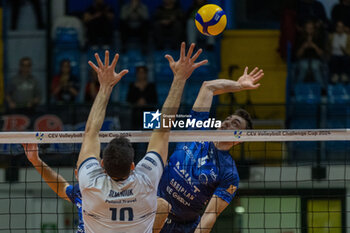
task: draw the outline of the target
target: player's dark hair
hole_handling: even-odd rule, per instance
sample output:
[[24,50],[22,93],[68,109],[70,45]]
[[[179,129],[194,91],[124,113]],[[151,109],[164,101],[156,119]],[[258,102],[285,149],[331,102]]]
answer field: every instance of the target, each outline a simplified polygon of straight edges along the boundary
[[134,159],[134,150],[130,142],[127,138],[123,137],[117,137],[112,140],[103,151],[103,160],[104,168],[106,172],[109,176],[115,180],[122,179],[129,176],[130,172],[130,167]]
[[253,125],[252,120],[250,115],[246,110],[242,109],[237,109],[234,113],[234,115],[236,115],[242,118],[246,121],[246,129],[253,129]]

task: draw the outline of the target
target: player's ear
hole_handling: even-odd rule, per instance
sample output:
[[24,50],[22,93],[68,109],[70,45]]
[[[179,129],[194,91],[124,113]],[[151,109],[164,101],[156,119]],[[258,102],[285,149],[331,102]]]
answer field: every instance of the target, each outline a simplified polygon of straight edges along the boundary
[[78,170],[76,168],[74,171],[75,177],[78,181]]
[[104,160],[102,158],[100,162],[102,168],[104,168]]
[[133,161],[130,166],[130,171],[133,171],[135,168],[135,163]]

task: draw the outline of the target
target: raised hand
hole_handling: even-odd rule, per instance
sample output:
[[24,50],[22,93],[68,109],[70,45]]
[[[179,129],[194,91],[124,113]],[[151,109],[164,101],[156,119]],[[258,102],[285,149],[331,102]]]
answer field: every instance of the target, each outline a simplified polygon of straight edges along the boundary
[[199,56],[202,52],[202,49],[199,49],[192,57],[192,54],[194,50],[195,45],[193,42],[191,45],[186,56],[185,51],[186,44],[182,41],[179,60],[175,62],[172,56],[167,54],[165,57],[169,62],[170,67],[173,72],[174,76],[174,79],[185,80],[186,80],[190,77],[194,70],[203,65],[209,62],[207,61],[209,60],[205,60],[195,63],[195,62]]
[[26,155],[29,161],[33,164],[34,164],[40,160],[38,153],[38,145],[36,144],[22,144],[23,147]]
[[237,81],[241,86],[241,88],[245,90],[256,89],[260,86],[260,83],[258,83],[263,77],[264,75],[263,70],[258,68],[259,67],[254,68],[248,75],[248,67],[246,67],[244,71],[244,73]]
[[96,71],[101,88],[102,87],[112,87],[117,84],[124,75],[128,73],[128,70],[125,69],[118,73],[115,72],[115,68],[119,58],[119,54],[116,54],[110,66],[109,63],[109,51],[105,50],[105,61],[103,65],[102,61],[97,53],[95,53],[95,57],[97,61],[98,66],[96,66],[93,62],[89,61],[88,64]]

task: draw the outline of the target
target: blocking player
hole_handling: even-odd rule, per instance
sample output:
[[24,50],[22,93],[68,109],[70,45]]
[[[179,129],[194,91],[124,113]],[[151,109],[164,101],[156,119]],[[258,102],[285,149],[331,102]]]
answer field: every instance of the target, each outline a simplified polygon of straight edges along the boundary
[[[57,193],[58,196],[65,200],[70,201],[77,207],[79,222],[78,227],[76,233],[84,233],[84,224],[82,214],[82,200],[80,191],[79,184],[73,186],[68,183],[64,178],[53,170],[44,162],[40,158],[38,154],[38,144],[24,144],[23,146],[26,155],[28,159],[32,164],[41,176],[53,191]],[[75,168],[75,174],[77,177],[77,171]]]
[[[108,144],[103,153],[103,159],[99,162],[100,145],[99,134],[104,118],[108,101],[113,88],[128,71],[124,70],[119,73],[115,73],[115,69],[119,55],[117,54],[109,66],[109,54],[106,50],[104,65],[97,54],[95,54],[98,63],[98,67],[90,61],[90,66],[97,72],[100,85],[100,89],[95,99],[87,121],[83,142],[77,163],[80,188],[83,200],[83,215],[86,233],[92,233],[151,232],[156,210],[157,195],[156,194],[158,185],[163,169],[163,164],[166,160],[168,151],[169,129],[153,130],[149,143],[146,155],[135,167],[133,160],[134,151],[128,139],[123,137],[117,137]],[[167,98],[162,109],[162,113],[169,116],[176,114],[179,106],[181,97],[186,81],[195,69],[206,63],[207,60],[195,63],[202,50],[199,50],[192,56],[195,45],[191,45],[187,54],[185,54],[185,43],[181,44],[180,59],[176,63],[170,55],[166,55],[174,75],[173,81]]]
[[[78,227],[76,233],[84,233],[84,225],[82,213],[82,199],[78,183],[73,186],[68,183],[64,178],[53,170],[44,162],[40,158],[38,154],[38,144],[25,144],[23,145],[26,156],[52,190],[60,197],[65,200],[71,201],[77,208],[78,216],[79,220]],[[163,198],[157,198],[157,217],[153,227],[153,233],[156,233],[160,231],[168,214],[169,205]],[[75,169],[75,175],[77,179],[77,169]]]
[[[235,163],[229,152],[229,150],[239,142],[191,142],[189,143],[179,143],[175,151],[169,159],[168,164],[165,168],[158,189],[158,195],[168,201],[171,205],[171,210],[161,233],[197,233],[210,232],[217,218],[220,214],[229,204],[233,198],[238,187],[239,179]],[[264,76],[263,71],[256,68],[248,75],[248,68],[246,68],[243,75],[237,81],[221,79],[204,82],[193,106],[191,113],[192,119],[200,120],[204,120],[208,119],[213,97],[215,95],[231,92],[235,92],[257,88],[261,85],[257,82]],[[232,115],[227,117],[222,123],[220,130],[236,130],[252,129],[252,123],[249,113],[242,109],[237,111]],[[201,217],[201,214],[205,207],[205,212]]]

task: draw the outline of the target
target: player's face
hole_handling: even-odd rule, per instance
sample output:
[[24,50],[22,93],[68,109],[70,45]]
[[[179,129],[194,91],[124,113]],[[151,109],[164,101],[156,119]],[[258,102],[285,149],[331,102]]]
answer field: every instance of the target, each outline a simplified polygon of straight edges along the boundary
[[[242,130],[246,129],[247,125],[247,124],[246,120],[239,116],[235,115],[230,115],[222,122],[221,127],[219,130]],[[230,148],[233,146],[237,145],[241,142],[221,142],[221,144],[225,144],[225,147]]]
[[246,120],[239,116],[235,115],[230,115],[222,122],[220,130],[242,130],[246,129],[247,125],[247,124]]

